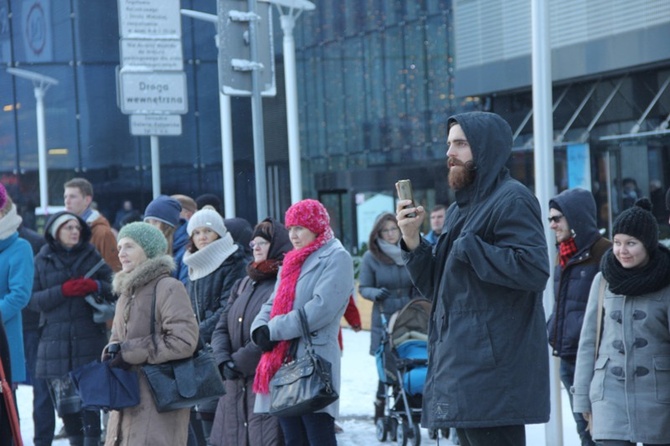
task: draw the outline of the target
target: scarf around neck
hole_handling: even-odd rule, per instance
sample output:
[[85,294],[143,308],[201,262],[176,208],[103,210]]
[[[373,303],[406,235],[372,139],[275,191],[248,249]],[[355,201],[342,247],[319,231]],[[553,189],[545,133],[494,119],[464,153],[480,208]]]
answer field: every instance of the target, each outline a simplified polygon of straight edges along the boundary
[[201,249],[193,253],[186,251],[183,257],[183,261],[188,267],[189,280],[194,281],[207,276],[219,268],[224,261],[238,250],[238,245],[234,243],[230,234],[226,233],[224,237],[217,239]]
[[670,250],[662,245],[658,245],[658,248],[652,252],[648,263],[643,267],[628,269],[623,267],[615,257],[611,247],[605,254],[601,262],[601,268],[603,276],[608,282],[610,290],[616,294],[628,296],[638,296],[657,291],[670,284]]
[[380,238],[377,239],[377,243],[382,252],[388,256],[396,265],[400,266],[404,266],[405,264],[402,258],[402,254],[401,249],[399,244],[392,244]]
[[17,231],[23,219],[17,214],[16,205],[12,204],[10,209],[0,220],[0,240],[3,240],[9,237],[15,232]]
[[578,250],[574,237],[573,237],[559,244],[559,262],[562,269],[564,269],[570,259],[576,254]]
[[[311,244],[301,249],[289,251],[285,256],[280,274],[280,282],[273,303],[270,315],[270,321],[274,316],[288,314],[293,308],[296,286],[305,260],[313,253],[330,241],[334,236],[331,228],[327,228],[323,233],[319,235]],[[254,392],[262,394],[269,394],[269,384],[270,380],[281,366],[289,351],[291,340],[282,340],[269,352],[263,353],[257,367],[253,387]]]

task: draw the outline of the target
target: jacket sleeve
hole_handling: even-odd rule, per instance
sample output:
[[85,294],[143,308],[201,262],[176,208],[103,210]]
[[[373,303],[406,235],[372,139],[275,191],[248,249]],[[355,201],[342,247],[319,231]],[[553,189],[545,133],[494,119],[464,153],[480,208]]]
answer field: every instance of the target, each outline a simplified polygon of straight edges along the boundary
[[105,264],[91,277],[99,282],[100,286],[99,295],[103,298],[108,301],[114,301],[118,298],[112,293],[112,287],[111,283],[112,279],[112,270],[109,265]]
[[224,277],[219,296],[217,296],[216,309],[213,313],[207,316],[200,324],[200,336],[204,339],[210,339],[213,332],[223,313],[235,284],[244,276],[245,267],[244,263],[240,262],[232,265],[231,267]]
[[34,266],[32,252],[29,244],[22,239],[18,239],[17,250],[11,253],[9,260],[8,291],[4,296],[0,296],[0,310],[3,322],[15,317],[29,302],[31,295],[34,271]]
[[188,296],[182,283],[176,280],[162,279],[157,288],[156,311],[156,332],[154,338],[150,335],[127,340],[122,343],[121,350],[124,360],[131,364],[158,364],[173,360],[187,358],[193,354],[197,346],[199,330],[197,322]]
[[536,292],[541,292],[545,289],[549,275],[549,262],[546,241],[540,216],[539,204],[533,195],[515,195],[513,210],[509,206],[509,200],[498,200],[508,205],[498,204],[493,208],[490,216],[491,226],[487,233],[492,234],[492,240],[486,240],[479,235],[465,230],[453,243],[450,254],[459,260],[469,264],[479,279],[485,282],[514,289]]
[[217,365],[219,365],[231,359],[231,350],[232,350],[228,326],[228,315],[230,310],[230,306],[235,302],[239,294],[239,287],[236,285],[230,295],[225,307],[221,313],[211,336],[211,344]]
[[422,238],[418,247],[412,251],[407,251],[406,245],[401,241],[402,254],[405,261],[407,270],[416,289],[424,296],[429,299],[433,298],[434,281],[433,272],[435,265],[435,258],[433,254],[433,247],[427,241]]
[[376,274],[372,264],[374,260],[371,254],[368,251],[364,256],[361,262],[359,277],[359,292],[362,297],[375,303],[375,298],[379,290],[379,289],[376,285]]
[[345,310],[344,317],[347,322],[351,327],[356,328],[360,328],[361,324],[361,320],[360,313],[352,296],[350,296],[347,306]]
[[572,390],[570,388],[573,398],[573,412],[578,413],[591,412],[591,404],[589,396],[589,391],[595,368],[595,347],[597,324],[597,318],[603,316],[597,314],[600,285],[601,280],[605,280],[599,272],[592,283],[581,332],[576,362],[575,373]]
[[107,265],[115,272],[121,271],[121,263],[118,256],[117,240],[111,230],[106,228],[106,230],[100,233],[100,235],[96,237],[95,243],[91,239],[91,243],[95,245]]
[[28,306],[29,309],[36,312],[49,311],[63,303],[65,298],[63,296],[60,283],[46,288],[46,285],[42,281],[46,273],[43,269],[47,267],[40,257],[36,257],[34,265],[34,277],[31,297]]

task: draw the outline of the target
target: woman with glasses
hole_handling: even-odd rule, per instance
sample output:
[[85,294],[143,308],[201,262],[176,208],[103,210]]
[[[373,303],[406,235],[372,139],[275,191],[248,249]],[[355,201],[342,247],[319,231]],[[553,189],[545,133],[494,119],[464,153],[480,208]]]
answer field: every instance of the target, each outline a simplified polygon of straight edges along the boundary
[[[373,302],[373,309],[371,317],[371,337],[370,354],[374,356],[381,342],[385,324],[382,320],[382,313],[387,322],[393,313],[399,310],[418,294],[414,289],[410,278],[401,255],[400,241],[401,235],[395,215],[391,213],[383,213],[377,218],[369,237],[368,250],[364,255],[361,263],[359,279],[359,292],[362,297]],[[385,394],[384,382],[379,381],[376,395],[374,420],[384,416]]]
[[97,295],[109,301],[115,300],[112,293],[111,282],[112,271],[104,262],[100,264],[101,256],[90,242],[91,230],[84,220],[72,213],[65,211],[54,214],[48,221],[44,229],[46,242],[34,259],[35,271],[32,297],[29,305],[32,310],[40,312],[40,327],[41,331],[37,355],[36,376],[47,380],[58,414],[62,419],[70,445],[96,446],[100,444],[100,412],[96,410],[82,410],[81,403],[69,377],[69,372],[90,362],[100,360],[100,354],[107,342],[106,324],[96,323],[93,318],[93,308],[83,298],[89,294]]
[[[199,324],[200,337],[204,343],[211,343],[213,332],[226,304],[234,283],[245,276],[246,260],[243,249],[236,243],[228,231],[220,214],[212,206],[207,206],[193,214],[187,225],[187,232],[190,239],[190,245],[183,257],[183,261],[188,267],[189,280],[186,287]],[[200,426],[196,423],[192,423],[200,444],[206,444],[211,428],[217,401],[215,398],[211,403],[202,404],[197,407],[198,416],[201,420]]]
[[251,341],[250,332],[251,324],[261,307],[270,297],[274,289],[279,269],[285,254],[292,249],[287,229],[281,224],[269,218],[255,226],[250,244],[253,254],[253,261],[247,265],[247,276],[235,285],[212,337],[212,344],[217,362],[225,379],[226,393],[219,401],[209,444],[220,446],[227,445],[247,446],[256,445],[282,445],[283,441],[277,418],[264,413],[253,413],[256,395],[252,389],[255,373],[262,351]]

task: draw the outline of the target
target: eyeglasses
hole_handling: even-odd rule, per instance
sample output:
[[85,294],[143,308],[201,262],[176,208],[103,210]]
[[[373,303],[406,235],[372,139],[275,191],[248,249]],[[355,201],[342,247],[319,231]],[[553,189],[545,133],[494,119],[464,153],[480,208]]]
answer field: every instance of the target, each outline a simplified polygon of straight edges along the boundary
[[266,241],[257,242],[251,241],[249,244],[249,245],[252,250],[257,246],[261,247],[261,248],[266,246],[270,244],[270,242]]
[[380,231],[380,233],[385,234],[395,233],[399,231],[399,228],[395,227],[394,228],[384,229]]
[[565,216],[561,215],[555,215],[557,216],[552,216],[548,217],[548,221],[550,224],[553,223],[557,223]]
[[69,232],[75,231],[81,232],[82,229],[81,226],[77,225],[66,225],[68,226],[63,226],[62,230],[63,229]]

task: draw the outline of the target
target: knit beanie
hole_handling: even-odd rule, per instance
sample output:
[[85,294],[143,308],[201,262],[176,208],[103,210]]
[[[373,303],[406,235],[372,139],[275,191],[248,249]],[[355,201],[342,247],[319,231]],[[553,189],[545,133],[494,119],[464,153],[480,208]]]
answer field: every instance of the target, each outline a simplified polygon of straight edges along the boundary
[[167,241],[160,230],[150,224],[143,222],[133,222],[122,227],[118,235],[119,240],[126,237],[131,239],[137,243],[143,250],[147,257],[150,259],[167,253]]
[[7,201],[7,192],[5,187],[0,182],[0,209],[2,209],[5,205]]
[[188,222],[187,229],[188,236],[191,237],[194,230],[200,227],[208,227],[219,235],[219,237],[224,237],[228,232],[221,215],[211,206],[207,205],[200,210],[194,213]]
[[76,215],[69,213],[64,213],[56,218],[53,222],[49,228],[49,232],[54,239],[57,240],[58,231],[62,225],[71,220],[77,220],[78,222],[78,218]]
[[658,248],[658,235],[659,229],[655,218],[651,211],[652,205],[648,198],[641,198],[635,202],[635,205],[621,213],[616,219],[612,228],[612,235],[623,234],[634,237],[642,242],[648,253],[650,253]]
[[144,212],[144,219],[145,223],[149,218],[163,222],[173,227],[177,226],[179,222],[181,209],[181,204],[176,199],[163,195],[161,195],[149,203]]
[[319,201],[312,199],[306,199],[292,205],[286,212],[285,217],[285,226],[288,228],[292,226],[300,226],[310,230],[318,236],[330,228],[330,221],[328,212],[325,208]]

